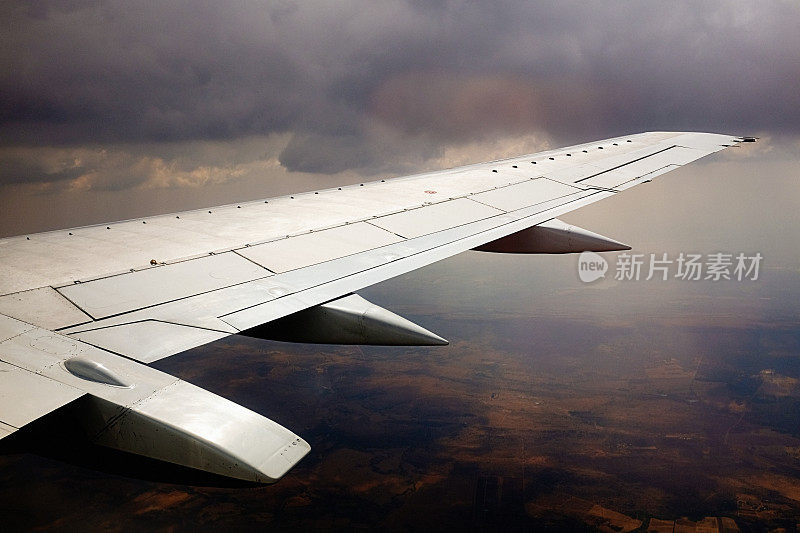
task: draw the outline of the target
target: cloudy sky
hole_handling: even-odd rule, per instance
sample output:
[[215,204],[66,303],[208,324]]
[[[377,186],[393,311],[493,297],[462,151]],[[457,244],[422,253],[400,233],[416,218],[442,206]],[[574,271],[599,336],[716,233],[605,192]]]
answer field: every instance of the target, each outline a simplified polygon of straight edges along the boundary
[[639,131],[673,129],[761,135],[766,143],[752,154],[778,159],[796,170],[800,118],[800,4],[793,1],[746,3],[722,1],[624,2],[433,1],[341,2],[237,1],[154,2],[83,0],[4,1],[0,6],[0,236],[209,205],[477,161]]
[[[800,6],[798,0],[745,2],[725,0],[613,1],[448,0],[420,1],[275,1],[1,0],[0,5],[0,237],[209,206],[512,156],[646,130],[689,130],[760,136],[760,142],[722,152],[565,216],[564,220],[630,244],[639,254],[723,253],[763,254],[761,278],[751,282],[660,281],[579,283],[576,257],[466,253],[364,290],[363,295],[450,338],[455,356],[472,340],[491,355],[498,344],[493,324],[507,316],[528,320],[574,318],[593,326],[645,327],[619,347],[619,361],[672,356],[651,332],[664,324],[777,330],[797,340],[800,294]],[[98,502],[113,501],[106,515],[119,519],[118,501],[140,501],[116,478],[94,485],[69,471],[61,486],[89,485]],[[48,462],[42,475],[31,476],[26,454],[13,472],[26,482],[44,482],[60,524],[64,515],[85,521],[81,506],[64,507],[62,494],[49,487],[57,470]],[[249,384],[209,370],[219,393]],[[551,338],[560,338],[568,358],[575,330],[563,321]],[[589,367],[608,355],[602,334],[597,348],[582,354]],[[42,503],[17,490],[31,516],[41,515]],[[795,342],[787,344],[791,380],[799,375]],[[272,390],[274,378],[245,370],[263,390]],[[687,361],[709,348],[690,346],[695,333],[675,342],[687,344]],[[207,362],[227,351],[220,343],[204,348]],[[266,517],[261,500],[245,508]],[[533,340],[524,357],[537,357],[539,347]],[[272,418],[273,408],[256,402],[257,410]],[[349,416],[349,412],[324,395],[326,404]],[[480,318],[466,334],[463,319]],[[543,330],[532,325],[520,338]],[[224,502],[257,493],[239,492]],[[180,375],[194,383],[196,372]]]

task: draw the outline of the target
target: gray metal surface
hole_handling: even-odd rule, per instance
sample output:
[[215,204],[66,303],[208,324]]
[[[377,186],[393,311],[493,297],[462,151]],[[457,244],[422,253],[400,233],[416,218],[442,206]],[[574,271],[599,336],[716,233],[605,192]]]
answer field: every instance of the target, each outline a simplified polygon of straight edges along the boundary
[[187,350],[227,336],[231,333],[152,320],[146,320],[140,322],[136,322],[86,331],[72,335],[72,337],[97,347],[138,360],[145,363],[150,363],[172,354]]
[[402,237],[367,223],[360,222],[270,242],[237,250],[239,254],[277,273],[284,272],[323,262],[401,241]]
[[604,187],[613,187],[630,180],[670,165],[683,165],[708,154],[704,151],[683,147],[675,146],[636,161],[625,163],[623,158],[617,157],[606,165],[616,165],[613,172],[605,172],[589,178],[579,180],[580,185],[594,185]]
[[567,185],[545,178],[538,178],[528,181],[473,195],[471,199],[505,211],[511,211],[534,205],[542,202],[576,193],[581,189],[575,186]]
[[543,175],[555,177],[557,172],[570,172],[570,181],[591,175],[587,169],[575,175],[575,168],[586,164],[591,172],[606,171],[619,163],[674,146],[684,146],[710,153],[733,141],[731,136],[656,132],[621,137],[514,158],[414,176],[270,199],[102,225],[0,239],[0,295],[48,286],[59,286],[129,271],[149,268],[151,259],[167,263],[220,251],[235,249],[306,232],[364,220],[453,198],[464,197]]
[[[546,152],[426,174],[188,212],[0,240],[0,360],[6,372],[0,372],[0,437],[82,395],[90,395],[85,421],[99,442],[132,452],[233,477],[268,482],[277,479],[309,450],[308,445],[293,433],[266,418],[136,361],[150,362],[215,339],[327,303],[365,287],[548,221],[743,140],[724,135],[672,132],[655,132],[598,141]],[[412,329],[386,310],[372,309],[360,314],[378,325]],[[577,237],[602,241],[602,236],[571,228],[566,242]],[[563,237],[565,231],[550,221],[548,228]]]
[[18,428],[16,428],[10,425],[0,422],[0,439],[1,439],[14,433]]
[[118,314],[249,281],[270,275],[269,271],[234,253],[229,252],[220,254],[156,267],[141,271],[113,276],[58,288],[59,292],[88,314],[97,319]]
[[[216,395],[142,364],[43,329],[17,327],[21,332],[0,343],[0,422],[12,428],[19,428],[87,393],[92,400],[84,405],[81,420],[90,438],[101,444],[153,458],[236,478],[266,483],[276,481],[311,448],[295,434],[271,420]],[[14,319],[4,319],[14,324]]]
[[[130,321],[162,316],[172,306],[172,316],[180,314],[177,309],[182,307],[187,315],[202,309],[204,313],[216,312],[216,316],[237,329],[245,329],[319,304],[407,271],[551,219],[560,214],[606,197],[609,193],[589,187],[587,190],[547,200],[546,196],[530,199],[534,206],[442,231],[320,264],[310,266],[268,278],[269,282],[284,284],[284,290],[268,294],[247,291],[247,284],[241,286],[243,293],[238,295],[223,293],[233,292],[233,288],[191,298],[186,301],[156,307],[131,314]],[[650,174],[627,182],[626,187],[649,178]],[[647,154],[659,151],[652,147],[645,150]],[[101,327],[104,321],[99,321],[96,327]],[[86,326],[69,330],[78,331]],[[411,181],[402,178],[398,182]]]
[[478,221],[343,259],[297,271],[287,273],[276,277],[298,287],[307,286],[307,288],[267,302],[221,316],[224,321],[238,329],[246,329],[330,300],[337,297],[432,263],[550,219],[613,194],[600,191],[586,191],[574,195],[568,200],[561,199],[499,216]]
[[503,211],[466,199],[456,199],[375,219],[371,223],[376,226],[406,238],[414,238],[501,214]]
[[0,422],[14,428],[20,428],[46,414],[84,395],[83,391],[38,374],[28,371],[4,362],[0,362]]
[[0,297],[0,313],[46,329],[57,329],[80,323],[92,321],[90,317],[51,287],[48,286],[7,295]]
[[22,321],[0,314],[0,343],[34,329],[36,327]]
[[279,424],[228,400],[183,381],[176,381],[126,409],[120,416],[114,403],[98,401],[94,406],[99,417],[93,418],[104,422],[93,427],[99,431],[93,436],[97,443],[145,456],[229,477],[263,483],[270,483],[277,480],[311,450],[308,443]]

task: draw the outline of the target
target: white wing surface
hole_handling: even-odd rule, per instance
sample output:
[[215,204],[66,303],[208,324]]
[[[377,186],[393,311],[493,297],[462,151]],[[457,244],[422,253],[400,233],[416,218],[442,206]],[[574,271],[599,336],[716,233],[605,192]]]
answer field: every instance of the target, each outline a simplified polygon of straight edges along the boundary
[[280,425],[224,399],[147,366],[151,362],[235,333],[298,341],[383,344],[443,344],[445,340],[352,294],[360,289],[470,249],[527,253],[556,253],[626,249],[624,245],[557,221],[557,216],[602,199],[712,153],[752,138],[703,133],[653,132],[616,138],[510,159],[413,176],[213,208],[3,239],[0,247],[0,438],[79,397],[87,396],[86,429],[92,439],[101,444],[219,474],[261,482],[275,481],[310,450],[307,443]]

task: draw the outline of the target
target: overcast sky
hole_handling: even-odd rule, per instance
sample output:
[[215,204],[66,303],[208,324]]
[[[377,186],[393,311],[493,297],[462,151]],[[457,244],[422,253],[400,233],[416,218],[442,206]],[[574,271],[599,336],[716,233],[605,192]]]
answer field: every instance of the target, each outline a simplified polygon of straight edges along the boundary
[[165,2],[66,0],[5,2],[0,5],[0,235],[213,204],[350,181],[526,153],[543,148],[647,130],[692,130],[761,135],[786,158],[800,147],[800,4],[794,1],[745,3],[724,1],[616,2],[443,1]]

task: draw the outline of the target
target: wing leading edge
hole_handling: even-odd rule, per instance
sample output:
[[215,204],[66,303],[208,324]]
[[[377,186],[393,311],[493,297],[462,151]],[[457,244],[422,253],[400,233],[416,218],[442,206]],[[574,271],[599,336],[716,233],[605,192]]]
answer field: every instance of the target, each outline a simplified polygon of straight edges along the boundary
[[702,133],[658,132],[621,137],[515,158],[414,176],[202,210],[0,240],[0,439],[59,407],[86,395],[85,431],[95,442],[146,456],[236,478],[259,482],[275,482],[310,450],[309,444],[277,423],[211,393],[149,367],[147,363],[237,333],[294,341],[387,344],[445,344],[444,339],[352,294],[363,288],[470,249],[519,253],[564,253],[628,249],[626,245],[556,220],[558,216],[657,177],[694,160],[751,138]]

